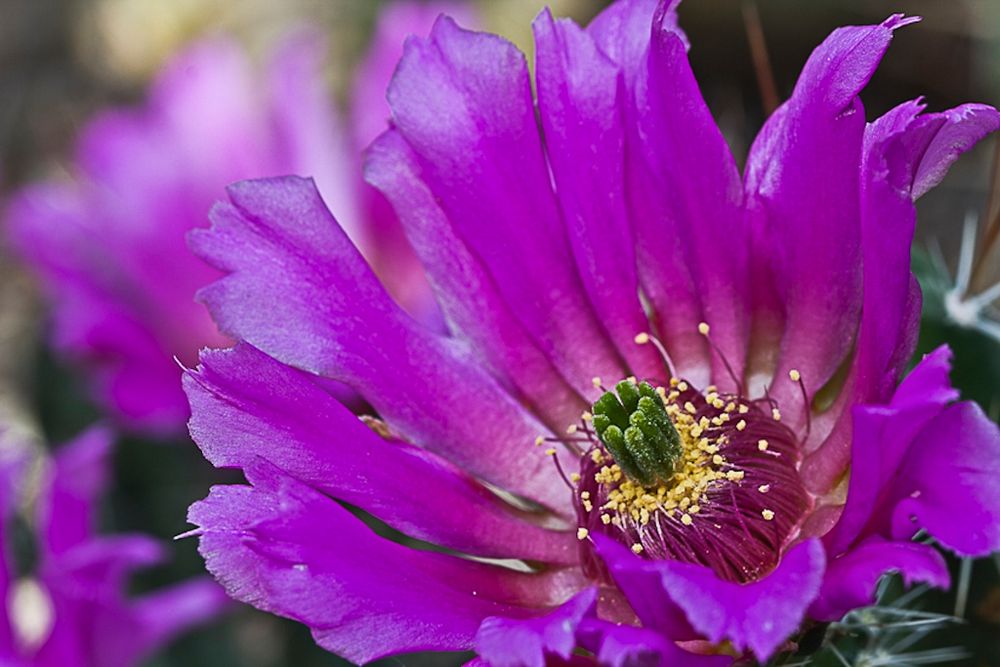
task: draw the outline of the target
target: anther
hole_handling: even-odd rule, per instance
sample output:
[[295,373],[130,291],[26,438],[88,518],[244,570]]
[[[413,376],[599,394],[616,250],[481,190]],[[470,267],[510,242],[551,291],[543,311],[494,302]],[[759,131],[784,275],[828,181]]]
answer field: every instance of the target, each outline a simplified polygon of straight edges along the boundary
[[631,551],[637,555],[640,554],[643,550],[643,548],[641,544],[636,543],[631,546]]
[[799,371],[793,369],[789,371],[789,377],[791,380],[799,385],[800,390],[803,403],[803,407],[806,418],[806,429],[805,436],[807,439],[811,431],[811,408],[807,392],[801,377]]
[[586,539],[589,534],[589,529],[580,527],[582,528],[578,528],[577,535],[577,539],[582,541]]
[[634,341],[636,344],[643,345],[652,343],[660,356],[668,375],[674,375],[674,366],[670,357],[665,347],[657,337],[645,332],[641,332],[635,336]]
[[741,380],[735,373],[726,356],[722,351],[709,336],[710,328],[707,322],[701,322],[698,326],[698,330],[701,335],[705,337],[711,349],[718,355],[724,366],[728,374],[737,388],[737,394],[743,394],[743,385]]
[[767,521],[773,520],[775,514],[772,510],[768,509],[764,509],[761,513],[762,517]]

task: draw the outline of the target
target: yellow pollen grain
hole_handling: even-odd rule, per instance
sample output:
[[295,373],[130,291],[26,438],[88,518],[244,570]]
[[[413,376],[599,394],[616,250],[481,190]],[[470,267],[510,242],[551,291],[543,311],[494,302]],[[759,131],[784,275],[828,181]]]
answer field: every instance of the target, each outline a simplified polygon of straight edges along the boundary
[[584,508],[584,511],[589,513],[593,509],[593,505],[591,501],[587,500],[583,500],[582,504]]
[[725,462],[722,456],[718,454],[717,454],[713,456],[712,460],[713,464],[717,465],[721,465]]
[[603,383],[602,382],[600,377],[596,376],[592,378],[592,383],[595,388],[600,388]]
[[781,416],[780,412],[778,408],[773,408],[772,411],[772,417],[774,421],[780,421],[781,417]]
[[680,392],[684,392],[688,390],[689,389],[689,385],[684,381],[680,381],[676,386],[677,390]]
[[557,454],[557,450],[554,448],[549,448],[545,450],[545,454],[548,456],[554,456]]
[[634,342],[639,345],[644,345],[650,342],[650,337],[648,333],[643,332],[638,334],[634,337]]
[[534,442],[536,446],[541,446],[544,444],[545,440],[546,439],[542,436],[540,435],[536,437]]
[[731,470],[726,472],[726,478],[731,481],[738,481],[742,480],[745,476],[745,472],[741,470]]
[[700,322],[698,326],[698,330],[701,335],[706,336],[709,334],[710,328],[708,324],[704,322]]
[[603,462],[604,458],[602,452],[598,449],[594,449],[591,454],[591,458],[594,463],[599,463]]
[[697,411],[697,409],[692,402],[689,401],[685,403],[684,408],[688,413],[695,414]]
[[571,424],[571,425],[567,427],[566,432],[568,435],[572,435],[576,433],[579,427],[575,424]]
[[746,421],[741,419],[736,425],[737,431],[741,431],[745,430],[747,425]]
[[641,544],[636,543],[631,546],[631,551],[635,554],[640,554],[643,550],[643,548]]
[[589,534],[589,530],[581,527],[582,528],[578,528],[577,535],[577,539],[582,541],[586,539]]
[[611,523],[611,519],[610,515],[606,514],[602,514],[601,516],[601,520],[604,525],[607,525]]
[[580,495],[582,499],[589,499],[591,495],[589,491],[583,491]]
[[717,409],[722,409],[725,407],[725,403],[721,399],[717,398],[712,402],[713,407]]
[[576,483],[580,481],[581,477],[582,476],[578,473],[575,472],[570,474],[570,478],[571,482]]
[[761,513],[762,517],[767,521],[773,520],[775,514],[772,510],[768,509],[764,509]]
[[736,410],[737,406],[734,402],[729,402],[725,407],[725,411],[728,412],[732,412]]
[[673,387],[677,387],[680,382],[680,380],[679,379],[675,377],[671,377],[669,381],[670,386]]
[[759,486],[758,486],[757,490],[761,493],[764,494],[768,493],[770,489],[770,485],[768,484],[764,484]]
[[698,505],[692,505],[688,510],[689,515],[690,514],[696,514],[700,512],[700,506]]
[[749,406],[748,406],[744,404],[740,404],[738,412],[741,414],[745,414],[749,412]]
[[762,452],[767,451],[769,444],[767,440],[765,439],[760,439],[758,442],[758,449]]
[[581,414],[581,419],[586,422],[588,422],[592,421],[593,417],[593,415],[589,412],[586,411]]
[[801,375],[797,369],[793,369],[789,371],[789,377],[792,382],[797,382],[801,379]]
[[681,515],[680,522],[686,526],[692,525],[693,521],[692,517],[687,513]]

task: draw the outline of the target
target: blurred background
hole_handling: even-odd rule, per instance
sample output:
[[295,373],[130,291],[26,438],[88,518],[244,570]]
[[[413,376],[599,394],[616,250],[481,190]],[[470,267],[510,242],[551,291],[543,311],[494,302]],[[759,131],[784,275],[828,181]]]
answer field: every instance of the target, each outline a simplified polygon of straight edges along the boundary
[[[146,85],[168,58],[201,36],[221,32],[233,35],[255,58],[262,58],[291,26],[306,22],[328,34],[328,80],[341,105],[346,104],[354,69],[364,54],[383,1],[363,0],[0,0],[0,198],[30,181],[65,175],[75,136],[85,121],[101,108],[142,101]],[[787,97],[809,52],[837,25],[878,22],[894,11],[923,16],[925,21],[897,33],[887,57],[863,96],[869,120],[902,101],[923,95],[932,111],[973,100],[1000,106],[1000,3],[996,0],[897,0],[893,3],[858,0],[757,0],[688,0],[681,8],[682,25],[690,37],[692,64],[706,97],[740,161],[770,108]],[[955,305],[1000,281],[1000,189],[996,184],[996,138],[989,139],[957,163],[942,185],[922,199],[914,265],[926,290],[921,352],[948,341],[956,351],[955,381],[966,397],[978,400],[994,419],[1000,414],[1000,335],[995,312],[987,309],[972,318]],[[77,371],[52,352],[45,343],[46,311],[24,270],[0,246],[0,418],[40,448],[67,440],[102,415],[90,401]],[[204,461],[190,442],[170,447],[124,436],[116,454],[114,491],[105,504],[102,521],[109,531],[142,531],[166,540],[188,529],[183,516],[188,504],[204,496],[210,484],[228,480]],[[220,621],[185,637],[148,665],[222,666],[337,665],[344,662],[315,647],[303,626],[241,608]],[[960,610],[967,620],[923,640],[930,645],[963,646],[967,656],[955,664],[1000,665],[1000,588],[997,583],[1000,561],[955,564],[957,578],[969,593]],[[505,35],[531,54],[530,23],[543,4],[538,0],[483,0],[473,6],[485,28]],[[203,571],[194,540],[172,542],[173,561],[134,582],[138,592]],[[586,21],[604,6],[599,0],[552,0],[553,13]],[[969,285],[954,289],[963,236],[972,261]],[[390,659],[387,664],[460,664],[463,656]],[[946,613],[956,607],[954,595],[927,594],[920,603]],[[815,664],[839,664],[829,656],[817,655]]]

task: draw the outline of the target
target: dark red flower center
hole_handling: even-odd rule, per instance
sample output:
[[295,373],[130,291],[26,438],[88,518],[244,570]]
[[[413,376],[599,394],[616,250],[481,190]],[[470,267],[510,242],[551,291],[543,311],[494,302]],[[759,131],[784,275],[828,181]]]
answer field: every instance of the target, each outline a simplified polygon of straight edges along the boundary
[[[579,534],[585,550],[590,550],[589,535],[600,532],[621,541],[644,558],[677,560],[710,566],[723,579],[742,582],[756,579],[774,568],[808,507],[808,499],[797,473],[797,449],[795,435],[781,423],[779,410],[770,400],[751,400],[708,387],[703,392],[674,377],[664,388],[630,379],[616,385],[619,397],[608,391],[585,416],[582,430],[591,445],[581,457],[579,475],[573,475]],[[601,576],[601,565],[591,552],[584,559],[593,576]],[[654,406],[649,399],[652,395],[659,402]],[[666,428],[661,422],[664,417],[670,420]]]

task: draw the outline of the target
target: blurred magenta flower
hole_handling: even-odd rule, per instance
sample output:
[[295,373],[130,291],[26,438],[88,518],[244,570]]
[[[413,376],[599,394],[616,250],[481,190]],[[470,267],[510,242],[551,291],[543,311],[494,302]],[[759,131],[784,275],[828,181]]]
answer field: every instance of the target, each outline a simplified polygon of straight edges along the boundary
[[81,131],[71,182],[51,181],[27,187],[11,202],[7,223],[11,242],[38,276],[53,308],[55,346],[87,367],[97,397],[129,427],[166,435],[180,431],[188,414],[174,357],[193,364],[199,348],[227,346],[202,306],[193,302],[195,291],[219,275],[192,255],[185,244],[186,231],[204,224],[211,205],[235,179],[294,173],[312,176],[329,204],[402,305],[416,316],[433,320],[437,310],[420,266],[402,235],[392,210],[362,178],[360,148],[385,127],[388,112],[383,94],[407,33],[425,33],[443,7],[403,4],[391,8],[381,18],[372,48],[357,75],[349,124],[341,123],[323,77],[322,43],[314,34],[299,33],[283,41],[264,72],[256,72],[236,43],[222,38],[197,43],[170,63],[154,82],[143,107],[104,111]]
[[[812,53],[790,99],[765,123],[742,176],[693,79],[673,2],[623,0],[610,6],[585,30],[543,12],[536,21],[535,87],[523,55],[498,36],[467,31],[443,17],[426,40],[410,39],[388,91],[393,124],[371,147],[366,177],[390,199],[430,279],[452,335],[431,331],[398,309],[307,179],[288,177],[237,183],[213,213],[213,228],[192,233],[192,247],[225,275],[199,293],[222,330],[241,342],[231,350],[206,352],[184,381],[192,407],[191,434],[213,465],[243,469],[250,485],[218,486],[189,512],[208,568],[236,599],[307,624],[320,645],[359,663],[408,651],[476,649],[484,662],[500,667],[566,662],[610,664],[725,665],[741,657],[768,660],[809,623],[832,620],[873,601],[876,581],[888,571],[944,588],[950,580],[940,551],[912,538],[922,531],[956,554],[978,557],[1000,548],[1000,433],[973,403],[955,401],[946,348],[926,357],[900,382],[915,345],[921,296],[908,266],[917,198],[938,183],[956,157],[1000,124],[996,110],[975,103],[935,114],[910,101],[867,125],[859,96],[904,18],[837,30]],[[349,384],[374,407],[383,421],[359,420],[325,390],[328,378]],[[414,541],[393,541],[375,534],[339,502],[361,508]]]
[[162,546],[150,537],[130,534],[99,536],[94,531],[100,497],[105,489],[110,466],[111,437],[107,430],[94,428],[58,450],[43,471],[33,524],[37,565],[32,573],[19,572],[14,559],[13,514],[19,495],[28,484],[30,469],[27,458],[4,458],[0,463],[0,595],[6,606],[0,617],[0,664],[13,666],[62,667],[124,667],[136,665],[181,633],[217,615],[229,602],[221,588],[209,579],[199,579],[135,598],[127,597],[127,580],[132,571],[157,564],[165,556]]

